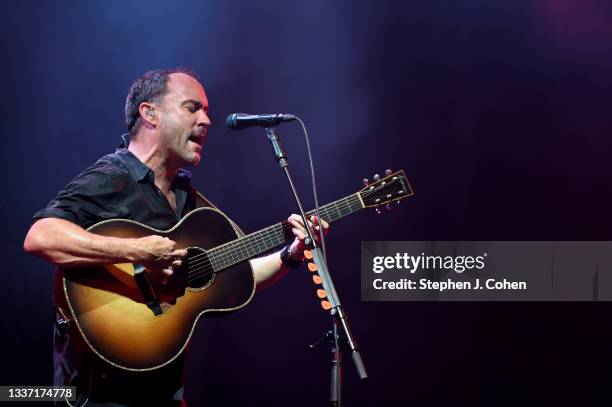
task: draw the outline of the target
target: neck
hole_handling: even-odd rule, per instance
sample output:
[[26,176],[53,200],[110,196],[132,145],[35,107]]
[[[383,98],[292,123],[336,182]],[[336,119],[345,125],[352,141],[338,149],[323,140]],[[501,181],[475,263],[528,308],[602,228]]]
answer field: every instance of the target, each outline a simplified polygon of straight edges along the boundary
[[141,161],[154,172],[156,186],[165,194],[169,193],[177,173],[180,167],[177,162],[176,164],[166,156],[156,144],[148,145],[137,142],[135,140],[129,144],[128,150],[131,152]]

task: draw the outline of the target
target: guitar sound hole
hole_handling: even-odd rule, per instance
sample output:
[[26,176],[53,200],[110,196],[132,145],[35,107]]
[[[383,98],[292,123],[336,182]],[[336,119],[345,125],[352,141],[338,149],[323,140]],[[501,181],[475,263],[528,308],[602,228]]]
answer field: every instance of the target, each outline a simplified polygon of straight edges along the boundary
[[214,276],[211,263],[205,250],[197,247],[191,247],[187,249],[188,254],[185,266],[187,271],[185,283],[187,287],[196,288],[203,288],[211,283]]

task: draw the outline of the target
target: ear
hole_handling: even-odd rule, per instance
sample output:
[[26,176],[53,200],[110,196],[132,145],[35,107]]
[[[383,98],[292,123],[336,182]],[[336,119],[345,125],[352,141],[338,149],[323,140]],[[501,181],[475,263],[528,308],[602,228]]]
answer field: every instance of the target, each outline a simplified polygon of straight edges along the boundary
[[144,102],[139,105],[139,110],[140,118],[143,124],[148,127],[155,128],[158,122],[158,118],[156,114],[154,105],[148,102]]

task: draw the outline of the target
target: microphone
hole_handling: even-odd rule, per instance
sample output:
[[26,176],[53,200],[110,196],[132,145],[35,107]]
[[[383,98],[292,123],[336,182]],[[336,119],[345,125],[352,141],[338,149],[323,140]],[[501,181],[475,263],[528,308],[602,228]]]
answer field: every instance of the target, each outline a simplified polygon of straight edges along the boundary
[[296,120],[296,116],[289,114],[267,114],[255,115],[240,113],[236,113],[228,115],[226,122],[228,128],[234,130],[241,130],[249,127],[258,126],[267,128],[275,126],[281,123]]

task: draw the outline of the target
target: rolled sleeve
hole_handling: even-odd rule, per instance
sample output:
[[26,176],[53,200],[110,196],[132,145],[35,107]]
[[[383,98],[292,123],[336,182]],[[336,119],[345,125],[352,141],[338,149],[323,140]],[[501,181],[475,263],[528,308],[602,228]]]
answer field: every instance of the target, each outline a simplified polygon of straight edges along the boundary
[[32,219],[32,223],[43,218],[57,218],[67,220],[85,228],[106,219],[125,217],[127,212],[126,208],[120,204],[119,195],[123,194],[128,184],[127,174],[119,172],[115,169],[111,171],[100,168],[85,171],[79,175],[54,197],[45,208],[35,213]]

